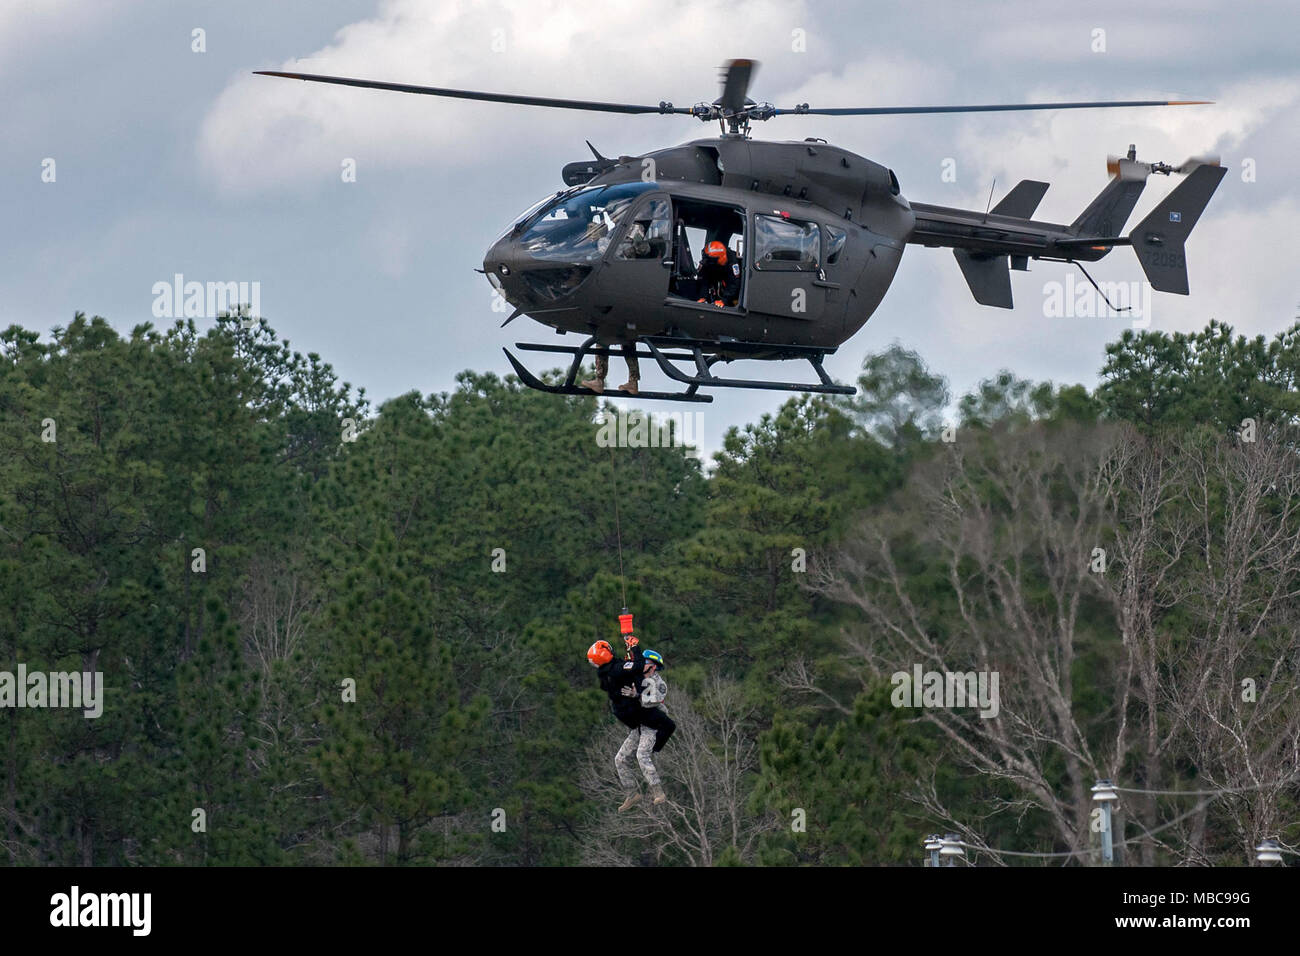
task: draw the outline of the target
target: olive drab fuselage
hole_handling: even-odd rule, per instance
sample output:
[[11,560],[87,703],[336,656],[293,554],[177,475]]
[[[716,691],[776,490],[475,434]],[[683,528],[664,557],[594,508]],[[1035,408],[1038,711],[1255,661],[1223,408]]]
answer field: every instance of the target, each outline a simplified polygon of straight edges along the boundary
[[[835,348],[858,331],[876,309],[892,280],[916,219],[891,170],[823,141],[773,142],[723,136],[636,156],[568,165],[565,181],[578,184],[530,211],[488,251],[483,269],[503,297],[518,311],[560,331],[594,335],[603,342],[633,341],[645,335],[679,335],[694,339]],[[740,226],[732,246],[742,248],[739,302],[721,307],[673,292],[673,278],[684,270],[674,241],[651,248],[625,241],[641,214],[663,213],[667,202],[675,214],[685,204],[697,210],[716,207]],[[599,241],[582,241],[594,233],[590,225],[572,242],[531,241],[532,225],[568,201],[570,213],[592,214]],[[808,248],[790,253],[797,261],[782,261],[782,252],[764,254],[754,239],[781,228],[783,219]],[[617,197],[618,221],[610,228],[605,208],[595,205],[602,197]],[[690,250],[697,266],[702,248]],[[597,198],[582,206],[584,196]]]
[[[503,305],[513,306],[503,326],[524,314],[559,331],[581,333],[580,346],[517,342],[519,350],[570,355],[570,366],[559,383],[542,381],[504,349],[520,380],[530,388],[568,396],[600,393],[575,383],[584,359],[607,360],[616,344],[627,359],[652,357],[666,377],[687,387],[679,392],[638,392],[642,397],[681,401],[711,401],[700,387],[734,387],[853,394],[828,376],[823,360],[864,325],[888,291],[907,243],[951,250],[975,301],[984,307],[1014,308],[1011,271],[1027,271],[1031,259],[1076,264],[1095,287],[1082,263],[1099,260],[1119,245],[1132,247],[1153,290],[1188,295],[1185,241],[1226,172],[1216,157],[1192,157],[1182,164],[1138,162],[1135,147],[1106,161],[1110,181],[1071,224],[1032,219],[1049,184],[1025,179],[983,212],[907,201],[892,170],[817,138],[785,142],[753,141],[750,126],[788,115],[849,116],[1199,106],[1204,100],[1121,100],[917,106],[779,106],[747,96],[758,63],[739,57],[723,64],[720,97],[686,107],[668,102],[618,103],[518,93],[496,93],[338,76],[278,71],[255,72],[286,79],[493,103],[630,115],[681,116],[719,125],[722,135],[634,157],[606,158],[592,147],[593,159],[566,164],[561,178],[569,188],[544,199],[517,220],[488,250],[482,268]],[[719,377],[711,367],[740,358],[807,361],[816,373],[816,383]],[[1127,236],[1120,233],[1151,173],[1186,176]]]

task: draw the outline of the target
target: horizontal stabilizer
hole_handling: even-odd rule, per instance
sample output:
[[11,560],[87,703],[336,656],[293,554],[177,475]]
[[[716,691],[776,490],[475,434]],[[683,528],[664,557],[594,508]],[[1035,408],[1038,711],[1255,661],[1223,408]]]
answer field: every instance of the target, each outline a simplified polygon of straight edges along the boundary
[[1006,255],[985,256],[974,254],[960,248],[954,250],[954,255],[962,271],[974,298],[979,304],[1010,309],[1013,305],[1008,259]]
[[1028,219],[1032,217],[1049,186],[1047,183],[1030,180],[1024,180],[1019,183],[990,210],[992,214]]
[[1129,237],[1133,248],[1153,289],[1160,291],[1186,295],[1189,291],[1184,243],[1226,172],[1225,166],[1199,165],[1134,228]]

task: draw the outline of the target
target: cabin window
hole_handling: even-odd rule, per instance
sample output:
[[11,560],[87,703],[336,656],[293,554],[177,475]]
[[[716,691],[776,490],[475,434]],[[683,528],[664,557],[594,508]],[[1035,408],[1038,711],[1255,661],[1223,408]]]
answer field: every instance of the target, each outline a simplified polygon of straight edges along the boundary
[[764,271],[812,271],[818,268],[820,253],[820,231],[816,223],[766,215],[755,215],[754,220],[754,268]]
[[638,182],[613,185],[592,186],[566,192],[555,198],[540,213],[534,213],[520,239],[521,247],[534,258],[579,263],[592,261],[603,256],[620,221],[644,192],[654,189],[654,184]]
[[620,259],[655,259],[662,260],[670,258],[670,245],[673,231],[671,206],[667,197],[654,197],[634,213],[625,234],[616,251],[616,257]]

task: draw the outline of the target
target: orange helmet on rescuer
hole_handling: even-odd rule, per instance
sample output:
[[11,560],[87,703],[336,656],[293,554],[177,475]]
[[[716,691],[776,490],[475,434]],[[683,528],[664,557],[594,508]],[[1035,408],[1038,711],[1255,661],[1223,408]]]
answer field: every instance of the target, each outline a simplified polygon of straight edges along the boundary
[[718,266],[725,266],[727,262],[727,248],[724,243],[717,241],[708,243],[704,254],[715,261]]
[[611,645],[606,640],[599,640],[591,645],[587,653],[587,658],[592,666],[599,667],[613,659],[614,655]]

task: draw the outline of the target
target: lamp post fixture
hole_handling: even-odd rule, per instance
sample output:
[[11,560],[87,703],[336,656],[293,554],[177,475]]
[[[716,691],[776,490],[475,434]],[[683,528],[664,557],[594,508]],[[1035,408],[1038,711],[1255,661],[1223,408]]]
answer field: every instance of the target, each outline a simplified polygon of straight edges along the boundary
[[1104,866],[1114,866],[1114,855],[1112,821],[1112,804],[1119,799],[1112,782],[1108,779],[1098,779],[1091,789],[1093,795],[1092,800],[1101,804],[1102,814],[1101,846],[1102,852],[1102,862]]
[[931,834],[922,841],[925,849],[928,855],[926,859],[925,865],[932,868],[940,866],[940,852],[943,846],[942,838],[937,834]]
[[1266,865],[1272,863],[1280,864],[1284,862],[1280,852],[1281,848],[1279,841],[1272,839],[1264,839],[1255,849],[1257,854],[1256,858],[1259,863]]
[[944,835],[940,842],[940,848],[937,855],[947,860],[945,865],[949,867],[955,867],[957,858],[961,858],[965,856],[960,836],[956,834],[949,833]]

